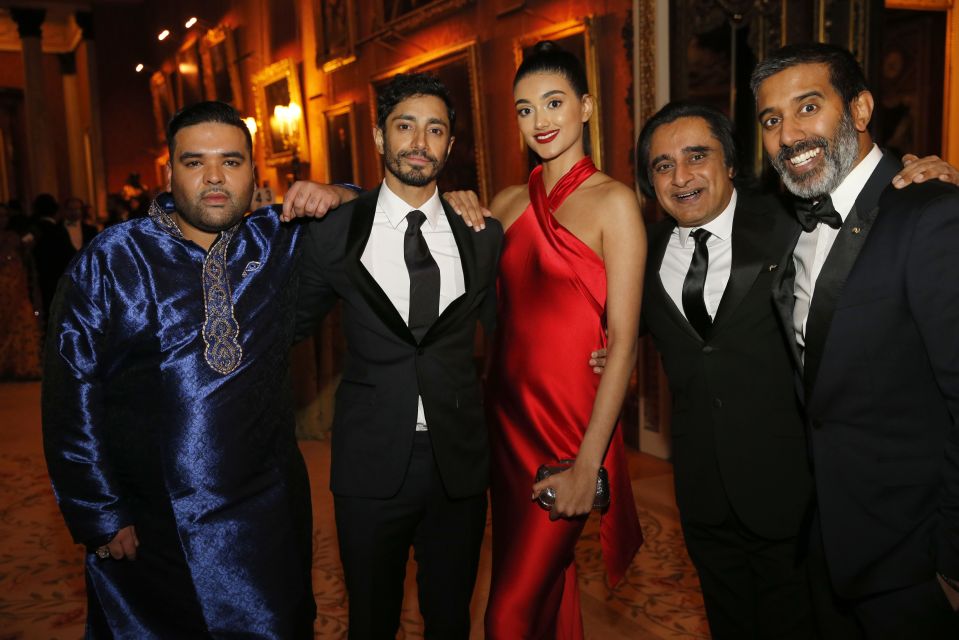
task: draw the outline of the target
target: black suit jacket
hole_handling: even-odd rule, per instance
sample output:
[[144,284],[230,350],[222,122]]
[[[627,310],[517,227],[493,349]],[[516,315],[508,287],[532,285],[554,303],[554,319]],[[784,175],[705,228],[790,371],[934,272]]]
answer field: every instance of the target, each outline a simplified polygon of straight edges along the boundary
[[40,218],[35,223],[36,244],[33,249],[33,253],[45,314],[49,314],[49,309],[59,280],[76,252],[71,242],[68,231],[62,224],[47,218]]
[[297,337],[304,337],[339,298],[343,300],[343,324],[347,345],[347,359],[337,393],[332,435],[331,488],[334,494],[353,497],[389,498],[400,489],[410,458],[417,414],[417,397],[421,394],[437,466],[448,495],[455,498],[480,494],[487,489],[489,457],[487,432],[482,410],[481,391],[473,358],[477,321],[482,321],[490,331],[495,320],[495,277],[503,233],[499,222],[490,219],[479,234],[468,227],[443,203],[458,247],[465,278],[466,293],[452,302],[418,343],[385,293],[362,264],[361,257],[371,232],[379,188],[329,213],[324,219],[310,223],[302,244],[299,268],[300,288],[297,310]]
[[[832,580],[840,596],[853,598],[931,580],[937,570],[948,576],[959,576],[959,284],[959,188],[936,181],[896,190],[889,183],[901,166],[891,156],[884,156],[861,192],[825,262],[814,291],[806,333],[805,367],[801,370],[813,455],[823,539]],[[786,271],[776,293],[777,305],[792,337],[793,275]]]
[[812,493],[803,423],[794,387],[792,362],[771,297],[772,286],[798,225],[773,198],[751,198],[740,192],[732,232],[732,269],[710,336],[701,338],[666,292],[658,272],[675,222],[669,219],[652,227],[642,317],[660,353],[673,396],[672,437],[677,501],[683,520],[718,525],[728,514],[728,503],[751,530],[764,537],[781,538],[797,536]]

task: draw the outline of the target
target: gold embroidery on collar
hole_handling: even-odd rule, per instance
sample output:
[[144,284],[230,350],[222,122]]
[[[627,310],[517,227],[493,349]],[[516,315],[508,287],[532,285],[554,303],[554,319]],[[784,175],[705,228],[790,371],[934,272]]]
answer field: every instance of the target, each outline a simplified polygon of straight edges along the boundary
[[[228,252],[229,244],[239,227],[239,223],[233,227],[223,231],[207,253],[203,263],[202,286],[204,297],[204,322],[202,328],[202,335],[205,345],[204,357],[208,365],[215,371],[225,375],[233,372],[239,365],[242,359],[242,347],[238,341],[239,326],[235,318],[230,285],[228,277]],[[157,202],[153,201],[149,209],[149,215],[158,225],[179,238],[183,238],[183,234],[173,219]]]
[[242,348],[238,340],[239,326],[235,318],[230,286],[227,271],[228,261],[227,256],[229,243],[235,233],[237,226],[223,232],[208,252],[203,268],[203,282],[205,313],[206,316],[202,332],[206,348],[204,355],[209,367],[222,374],[229,374],[239,366],[242,358]]

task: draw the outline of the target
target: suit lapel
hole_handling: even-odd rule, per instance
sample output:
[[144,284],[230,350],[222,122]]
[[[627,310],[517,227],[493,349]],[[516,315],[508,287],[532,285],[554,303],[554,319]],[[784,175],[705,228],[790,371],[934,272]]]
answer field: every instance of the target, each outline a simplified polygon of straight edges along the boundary
[[348,233],[346,244],[344,269],[348,277],[377,316],[395,333],[405,341],[415,345],[416,341],[406,322],[399,314],[392,302],[363,264],[361,259],[371,233],[379,191],[379,187],[361,195],[355,202]]
[[780,322],[796,369],[802,376],[804,367],[802,356],[795,335],[794,311],[795,303],[795,282],[796,270],[793,253],[803,229],[796,223],[792,239],[788,245],[790,249],[783,258],[784,264],[780,270],[778,276],[774,279],[772,295],[774,304],[778,312]]
[[866,241],[872,225],[878,213],[878,201],[883,190],[888,187],[901,165],[890,156],[884,155],[862,190],[839,232],[816,281],[806,326],[806,339],[804,381],[808,399],[812,393],[833,314],[845,283]]
[[743,207],[738,207],[733,220],[732,239],[732,255],[730,275],[713,323],[711,334],[715,335],[722,327],[722,323],[729,318],[751,288],[766,261],[763,249],[769,241],[762,238],[763,217],[752,212]]
[[660,275],[660,271],[667,247],[676,226],[673,220],[669,218],[669,223],[661,225],[655,234],[651,235],[649,256],[647,268],[649,295],[658,299],[657,307],[663,309],[667,316],[693,339],[702,343],[702,338],[689,322],[666,291]]
[[456,312],[475,296],[477,277],[477,269],[476,250],[472,234],[476,234],[441,198],[443,209],[451,228],[453,236],[457,246],[464,275],[465,292],[450,303],[431,326],[423,337],[423,342],[426,342],[430,335],[435,332],[442,333],[445,327],[458,321]]

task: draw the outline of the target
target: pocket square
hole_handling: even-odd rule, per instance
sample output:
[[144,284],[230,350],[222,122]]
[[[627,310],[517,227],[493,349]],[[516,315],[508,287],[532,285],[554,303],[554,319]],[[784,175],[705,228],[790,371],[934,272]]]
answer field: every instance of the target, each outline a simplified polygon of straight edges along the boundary
[[767,266],[767,271],[771,272],[777,269],[778,268],[778,264],[771,264]]

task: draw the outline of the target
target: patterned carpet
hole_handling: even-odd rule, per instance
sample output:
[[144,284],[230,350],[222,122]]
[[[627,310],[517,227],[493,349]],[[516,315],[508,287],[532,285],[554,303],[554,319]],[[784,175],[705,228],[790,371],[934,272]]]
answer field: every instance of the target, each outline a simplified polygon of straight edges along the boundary
[[[0,385],[0,445],[4,450],[0,460],[0,640],[43,639],[75,640],[82,637],[85,609],[81,548],[72,544],[53,499],[39,445],[39,425],[32,420],[11,424],[8,404],[11,387],[26,389],[31,399],[36,395],[35,385]],[[708,638],[699,586],[686,554],[671,498],[670,475],[635,478],[634,487],[646,541],[623,582],[613,591],[607,587],[599,546],[598,519],[592,518],[577,549],[577,557],[587,638]],[[329,443],[316,441],[301,443],[312,477],[315,516],[313,579],[318,612],[315,628],[316,638],[346,638],[347,600],[339,562],[332,516],[332,498],[326,487],[329,465]],[[474,628],[470,638],[482,638],[481,622],[489,583],[489,536],[486,537],[473,607]],[[409,570],[400,638],[422,638],[422,629],[415,598],[413,571]],[[642,465],[635,458],[630,466]]]

